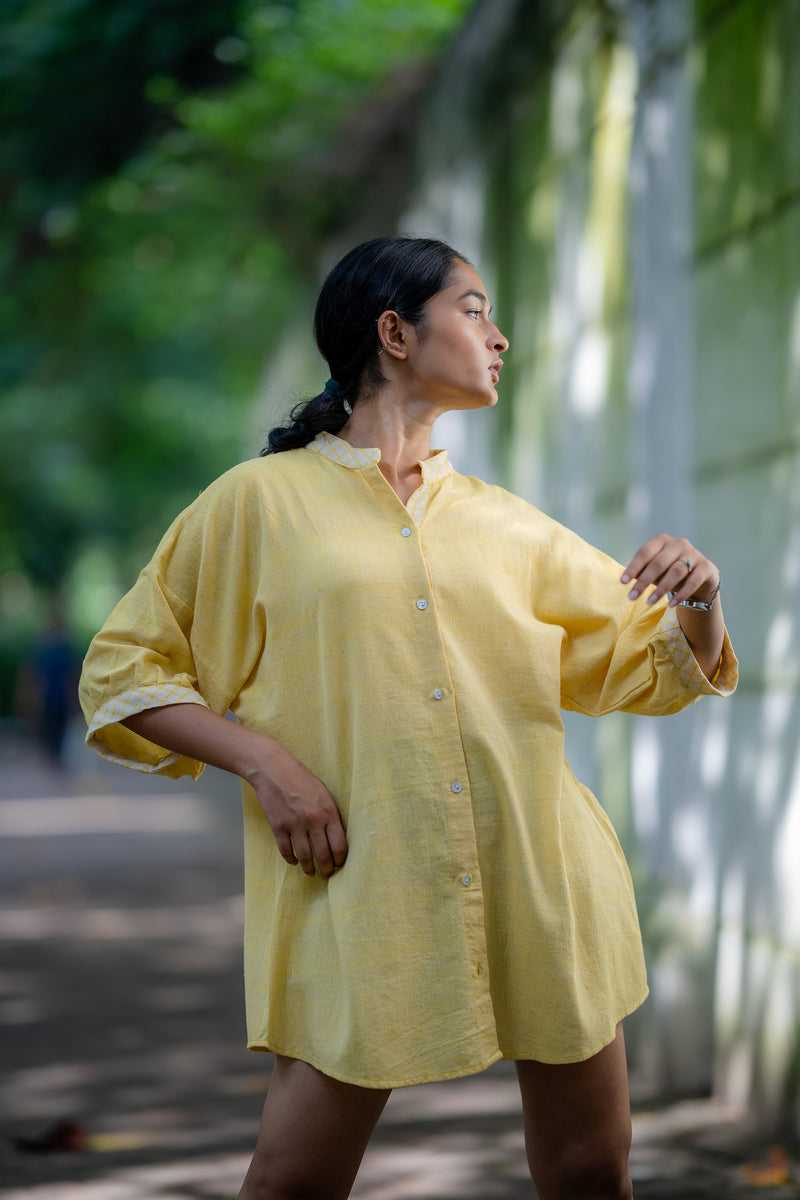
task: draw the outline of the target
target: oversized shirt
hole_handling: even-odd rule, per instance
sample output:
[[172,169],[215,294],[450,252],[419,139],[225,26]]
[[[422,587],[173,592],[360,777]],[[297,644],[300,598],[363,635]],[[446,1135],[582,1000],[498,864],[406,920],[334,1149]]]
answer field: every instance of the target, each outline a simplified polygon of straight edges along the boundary
[[670,608],[627,599],[620,566],[527,503],[501,489],[454,472],[443,451],[421,463],[423,483],[405,507],[379,471],[379,451],[355,449],[336,437],[321,435],[311,446],[241,464],[217,480],[172,524],[155,555],[90,646],[81,683],[91,745],[109,758],[174,777],[199,774],[203,765],[159,748],[118,722],[140,709],[179,702],[201,703],[279,741],[325,783],[339,807],[349,843],[348,861],[328,881],[284,862],[255,793],[245,784],[245,972],[249,1046],[303,1059],[335,1078],[365,1086],[392,1087],[478,1072],[500,1057],[562,1063],[586,1059],[613,1039],[617,1022],[643,1000],[647,990],[633,890],[623,855],[607,816],[564,761],[561,707],[597,715],[617,709],[652,714],[676,712],[704,693],[727,694],[736,684],[736,662],[727,640],[715,686],[700,672]]

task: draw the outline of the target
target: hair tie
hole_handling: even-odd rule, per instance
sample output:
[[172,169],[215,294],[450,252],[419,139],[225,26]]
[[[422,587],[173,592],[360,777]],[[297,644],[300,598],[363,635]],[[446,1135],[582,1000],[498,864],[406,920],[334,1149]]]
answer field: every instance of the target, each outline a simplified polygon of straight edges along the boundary
[[326,383],[323,390],[332,396],[338,398],[342,392],[342,387],[335,379],[329,378]]

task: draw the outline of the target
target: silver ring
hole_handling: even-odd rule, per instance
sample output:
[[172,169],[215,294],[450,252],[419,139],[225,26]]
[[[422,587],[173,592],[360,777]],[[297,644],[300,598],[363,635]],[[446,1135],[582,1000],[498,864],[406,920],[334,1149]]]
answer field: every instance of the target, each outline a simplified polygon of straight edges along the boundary
[[691,559],[687,558],[681,558],[680,561],[686,564],[689,572],[691,572],[692,568],[692,563]]

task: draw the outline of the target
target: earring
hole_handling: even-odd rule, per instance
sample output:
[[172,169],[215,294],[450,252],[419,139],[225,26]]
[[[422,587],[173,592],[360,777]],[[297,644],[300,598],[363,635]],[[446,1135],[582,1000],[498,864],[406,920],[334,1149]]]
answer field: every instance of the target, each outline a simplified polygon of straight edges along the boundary
[[352,411],[353,411],[351,403],[347,399],[343,399],[342,402],[343,407],[347,415],[352,415]]

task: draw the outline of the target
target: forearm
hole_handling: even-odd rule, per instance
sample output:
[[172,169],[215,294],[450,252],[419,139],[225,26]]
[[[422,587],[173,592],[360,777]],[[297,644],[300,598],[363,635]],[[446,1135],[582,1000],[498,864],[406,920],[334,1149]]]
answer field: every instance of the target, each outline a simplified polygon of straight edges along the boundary
[[221,717],[200,704],[188,703],[147,709],[125,719],[123,723],[137,734],[167,749],[238,775],[253,787],[285,860],[293,866],[299,862],[305,874],[314,875],[316,862],[323,877],[327,878],[344,864],[347,853],[347,840],[336,805],[325,784],[278,742],[264,735]]
[[703,672],[710,681],[714,679],[718,669],[723,648],[725,626],[720,597],[718,595],[712,609],[708,613],[679,606],[675,610],[679,623],[694,656]]
[[201,704],[183,703],[172,705],[149,708],[124,719],[121,723],[148,740],[171,751],[233,773],[251,783],[270,759],[285,752],[279,744],[266,736],[215,714]]

